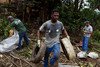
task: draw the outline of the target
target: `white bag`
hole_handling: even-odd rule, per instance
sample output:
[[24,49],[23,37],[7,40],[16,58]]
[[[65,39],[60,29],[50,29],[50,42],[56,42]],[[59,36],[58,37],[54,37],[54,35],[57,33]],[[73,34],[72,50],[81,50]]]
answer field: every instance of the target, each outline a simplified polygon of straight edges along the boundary
[[90,52],[88,55],[89,57],[95,59],[99,57],[99,55],[95,52]]
[[16,44],[18,44],[19,38],[18,32],[15,30],[14,31],[14,35],[10,37],[8,37],[8,38],[3,40],[3,41],[0,42],[0,52],[2,53],[11,51],[19,46],[15,45]]
[[87,57],[87,53],[83,51],[82,51],[78,53],[77,56],[79,58],[86,58]]

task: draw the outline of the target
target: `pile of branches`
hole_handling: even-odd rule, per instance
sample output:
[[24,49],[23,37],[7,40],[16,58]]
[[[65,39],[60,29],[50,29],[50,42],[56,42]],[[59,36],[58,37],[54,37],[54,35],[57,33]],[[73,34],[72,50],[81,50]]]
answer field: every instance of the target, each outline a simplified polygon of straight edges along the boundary
[[15,54],[11,52],[12,53],[8,53],[0,54],[0,67],[34,67],[33,63],[29,62],[29,60],[28,59],[24,59],[20,57],[19,57]]

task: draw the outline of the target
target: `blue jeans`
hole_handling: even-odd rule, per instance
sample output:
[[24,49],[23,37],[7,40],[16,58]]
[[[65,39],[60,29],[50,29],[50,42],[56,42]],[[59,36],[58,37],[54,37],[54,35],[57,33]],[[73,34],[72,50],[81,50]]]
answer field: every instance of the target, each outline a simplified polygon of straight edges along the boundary
[[88,51],[88,47],[89,39],[90,37],[83,36],[85,37],[83,37],[83,41],[82,44],[83,42],[82,47],[83,52],[84,51]]
[[44,67],[48,67],[48,61],[49,55],[52,51],[53,53],[53,55],[50,59],[50,65],[54,65],[54,64],[58,59],[58,58],[60,55],[60,43],[55,43],[54,46],[53,46],[50,48],[46,48],[46,51],[44,59]]
[[21,48],[21,44],[23,37],[27,45],[29,45],[29,40],[26,34],[26,32],[21,32],[23,33],[19,33],[19,39],[18,48]]

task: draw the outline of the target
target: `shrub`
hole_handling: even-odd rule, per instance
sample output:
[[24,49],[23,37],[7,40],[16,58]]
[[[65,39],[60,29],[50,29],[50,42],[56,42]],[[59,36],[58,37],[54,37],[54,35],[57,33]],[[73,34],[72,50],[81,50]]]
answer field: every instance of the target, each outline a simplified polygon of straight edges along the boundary
[[94,31],[93,36],[93,40],[98,41],[99,43],[100,39],[100,29],[99,31],[98,29]]
[[9,31],[11,28],[8,21],[4,18],[0,18],[0,37],[1,35],[3,39],[7,38],[9,35]]

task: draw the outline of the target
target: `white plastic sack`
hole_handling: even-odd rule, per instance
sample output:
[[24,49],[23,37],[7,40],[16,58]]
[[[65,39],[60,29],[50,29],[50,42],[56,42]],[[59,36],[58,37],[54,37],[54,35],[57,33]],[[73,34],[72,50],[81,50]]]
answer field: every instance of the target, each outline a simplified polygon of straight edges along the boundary
[[77,56],[79,58],[86,58],[87,57],[87,53],[83,51],[82,51],[78,53]]
[[11,51],[16,48],[17,48],[17,45],[14,44],[18,44],[19,36],[17,31],[15,29],[14,31],[14,35],[10,37],[9,37],[6,39],[0,42],[0,52],[2,53]]
[[88,55],[89,57],[95,59],[99,57],[99,55],[95,52],[90,52]]

